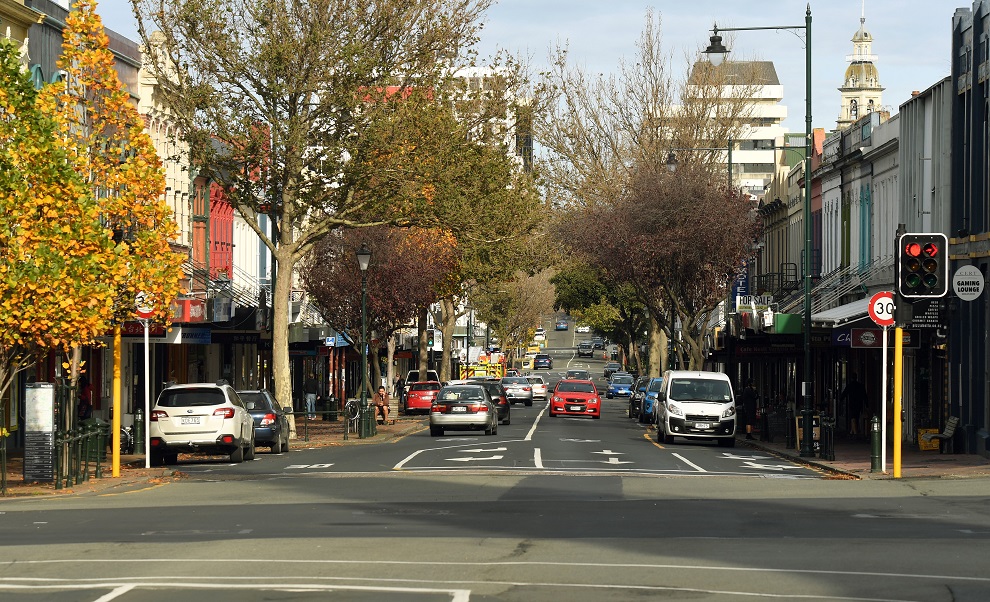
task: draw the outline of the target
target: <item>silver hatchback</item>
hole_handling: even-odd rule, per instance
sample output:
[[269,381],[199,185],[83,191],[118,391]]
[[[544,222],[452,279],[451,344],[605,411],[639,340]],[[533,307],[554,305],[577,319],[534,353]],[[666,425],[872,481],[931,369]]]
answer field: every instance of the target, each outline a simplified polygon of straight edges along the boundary
[[506,396],[510,404],[517,403],[524,403],[525,406],[533,406],[533,386],[526,377],[503,377],[500,381],[506,392]]
[[498,413],[487,390],[482,385],[447,385],[440,390],[430,410],[430,433],[432,437],[442,436],[446,430],[484,430],[486,435],[496,435],[498,426]]

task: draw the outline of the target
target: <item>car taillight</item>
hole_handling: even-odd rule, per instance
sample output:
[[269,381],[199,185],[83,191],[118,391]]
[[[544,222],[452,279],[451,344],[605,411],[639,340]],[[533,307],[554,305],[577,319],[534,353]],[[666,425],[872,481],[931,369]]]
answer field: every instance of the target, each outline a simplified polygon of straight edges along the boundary
[[273,413],[267,413],[262,419],[260,425],[263,426],[268,426],[274,424],[276,421],[276,415]]
[[221,438],[221,442],[225,444],[230,444],[234,443],[234,437],[231,435],[223,435]]
[[213,416],[221,416],[226,419],[234,418],[234,409],[231,407],[222,407],[224,408],[219,408],[214,411]]
[[431,407],[431,412],[444,413],[447,409],[447,405],[436,404]]
[[522,387],[523,391],[531,391],[531,387]]
[[150,415],[150,422],[156,422],[160,419],[167,419],[168,415],[165,411],[159,410],[153,410]]

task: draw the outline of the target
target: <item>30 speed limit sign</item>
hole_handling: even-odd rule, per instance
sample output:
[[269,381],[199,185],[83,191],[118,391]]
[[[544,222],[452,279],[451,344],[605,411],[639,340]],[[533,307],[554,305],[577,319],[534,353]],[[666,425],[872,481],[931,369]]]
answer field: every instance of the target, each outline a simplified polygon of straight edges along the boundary
[[870,300],[868,310],[869,315],[874,322],[878,325],[884,327],[892,326],[895,322],[894,317],[894,307],[893,292],[889,291],[882,291],[873,295]]

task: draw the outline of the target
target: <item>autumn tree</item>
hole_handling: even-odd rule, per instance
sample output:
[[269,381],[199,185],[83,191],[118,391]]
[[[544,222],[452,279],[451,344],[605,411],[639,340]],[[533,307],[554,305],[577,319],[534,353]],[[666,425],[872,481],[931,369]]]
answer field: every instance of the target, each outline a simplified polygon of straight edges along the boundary
[[[437,301],[439,288],[449,277],[456,264],[457,245],[451,235],[439,230],[379,226],[365,229],[341,229],[319,241],[303,262],[301,272],[307,290],[312,296],[324,319],[339,332],[345,332],[352,341],[359,341],[361,332],[361,273],[355,256],[362,244],[367,244],[372,256],[367,273],[367,307],[370,356],[375,359],[382,348],[387,349],[388,382],[392,381],[391,365],[395,348],[393,336],[397,330],[415,318],[419,309]],[[382,377],[380,366],[373,358],[368,364],[372,367],[371,382],[379,382]]]
[[[447,90],[452,72],[469,60],[481,17],[491,0],[322,0],[304,3],[287,3],[276,0],[131,0],[138,18],[139,32],[151,55],[150,68],[158,73],[162,98],[190,141],[196,166],[207,176],[229,185],[230,199],[270,251],[278,268],[273,294],[273,358],[276,395],[282,399],[292,399],[289,368],[287,311],[295,267],[320,239],[339,228],[410,223],[430,205],[434,146],[417,139],[429,130],[418,125]],[[270,237],[253,217],[267,212],[275,223],[275,235]]]
[[519,270],[515,272],[512,279],[493,283],[480,288],[472,297],[472,303],[480,319],[486,322],[491,332],[497,336],[504,350],[510,354],[510,360],[514,357],[515,349],[526,345],[533,337],[542,317],[549,314],[552,310],[554,299],[553,287],[550,282],[552,270],[544,270],[532,275]]
[[3,403],[17,374],[30,366],[45,352],[91,343],[104,334],[112,314],[114,291],[103,275],[117,270],[115,252],[109,231],[102,225],[100,207],[92,191],[73,168],[70,155],[63,146],[56,123],[37,106],[37,94],[27,73],[22,72],[16,49],[9,40],[0,39],[0,430],[5,424],[6,410]]
[[[548,193],[559,211],[558,234],[575,256],[605,270],[610,280],[632,286],[649,312],[651,352],[650,374],[659,374],[665,367],[667,340],[677,329],[685,307],[700,307],[696,301],[676,296],[695,293],[689,287],[673,286],[666,289],[668,273],[652,280],[617,264],[616,257],[636,259],[669,252],[675,256],[685,249],[670,249],[677,244],[695,244],[680,238],[651,238],[640,229],[624,229],[649,222],[658,234],[667,230],[666,224],[654,218],[674,216],[673,208],[631,200],[651,198],[656,204],[678,198],[686,201],[675,207],[688,212],[709,211],[708,215],[692,215],[691,219],[731,221],[731,217],[706,201],[691,204],[692,199],[676,196],[689,191],[703,191],[707,200],[714,195],[725,205],[736,193],[716,184],[713,174],[723,168],[730,137],[737,136],[752,110],[751,99],[761,76],[758,65],[727,63],[718,69],[707,63],[696,63],[684,74],[675,73],[663,48],[661,30],[652,13],[648,12],[635,61],[621,64],[615,76],[594,77],[568,63],[566,51],[559,51],[540,87],[548,102],[537,121],[538,138],[547,151],[543,165]],[[681,180],[665,179],[667,157],[674,148],[682,164],[697,164],[712,172],[707,175],[682,173]],[[729,275],[697,274],[711,279],[703,284],[724,289],[734,270]],[[681,187],[665,192],[650,188],[659,185]],[[663,242],[663,250],[643,246]],[[697,362],[693,343],[686,343]],[[733,250],[749,240],[732,243]],[[694,235],[700,238],[706,230],[695,230]]]

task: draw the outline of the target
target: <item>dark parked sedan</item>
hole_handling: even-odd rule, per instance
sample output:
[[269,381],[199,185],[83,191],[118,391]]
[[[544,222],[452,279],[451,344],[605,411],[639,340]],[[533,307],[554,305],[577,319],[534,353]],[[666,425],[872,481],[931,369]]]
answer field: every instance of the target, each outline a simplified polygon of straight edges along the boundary
[[269,446],[271,453],[278,454],[289,450],[289,429],[287,415],[285,411],[270,392],[266,390],[237,391],[254,422],[255,446]]

